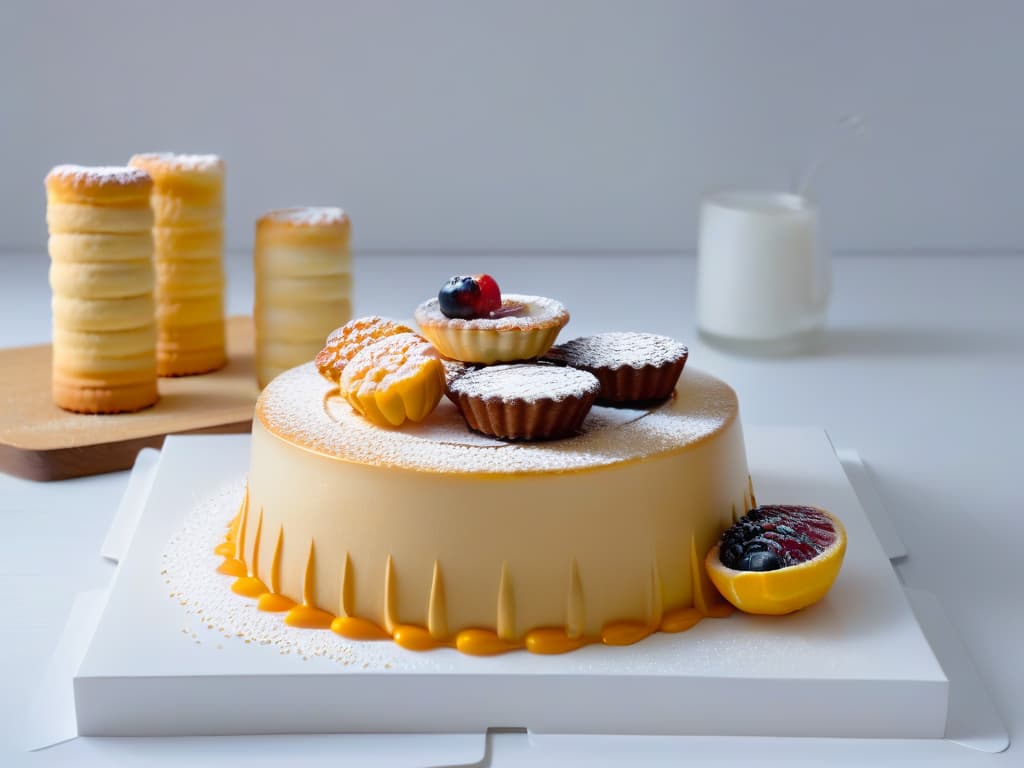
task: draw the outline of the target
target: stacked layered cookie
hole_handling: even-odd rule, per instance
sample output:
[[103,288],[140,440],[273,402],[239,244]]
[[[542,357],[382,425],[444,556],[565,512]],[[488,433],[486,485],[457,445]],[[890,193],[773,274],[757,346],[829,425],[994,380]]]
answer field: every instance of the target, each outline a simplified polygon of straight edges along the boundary
[[215,155],[180,155],[160,153],[135,155],[128,164],[145,171],[153,178],[152,207],[155,219],[153,231],[156,275],[157,363],[159,376],[177,376],[203,373],[218,369],[226,363],[224,314],[223,217],[224,162]]
[[313,359],[320,350],[328,333],[351,318],[351,280],[350,219],[339,207],[306,207],[271,211],[257,220],[254,259],[255,294],[254,309],[257,379],[261,388],[283,371]]
[[150,206],[152,179],[145,171],[127,167],[88,167],[64,165],[53,168],[45,179],[47,194],[48,251],[51,257],[50,281],[53,293],[53,400],[63,409],[88,413],[113,413],[140,410],[158,401],[154,318],[152,214]]

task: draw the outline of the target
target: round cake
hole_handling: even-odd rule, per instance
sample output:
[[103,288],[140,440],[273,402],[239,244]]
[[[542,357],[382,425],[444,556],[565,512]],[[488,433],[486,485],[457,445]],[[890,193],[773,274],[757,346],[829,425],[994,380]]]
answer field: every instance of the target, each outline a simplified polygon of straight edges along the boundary
[[290,625],[328,628],[350,638],[392,638],[408,648],[455,647],[467,653],[488,654],[518,648],[543,653],[563,652],[587,643],[629,644],[657,630],[680,631],[705,617],[729,612],[706,577],[702,559],[726,527],[754,505],[735,393],[725,382],[687,367],[672,397],[659,406],[643,409],[593,407],[576,436],[543,443],[510,443],[468,431],[457,409],[445,399],[424,422],[399,429],[380,428],[355,413],[311,362],[283,373],[262,392],[254,417],[249,481],[243,506],[220,550],[227,558],[222,570],[238,577],[234,591],[259,599],[261,609],[282,611]]

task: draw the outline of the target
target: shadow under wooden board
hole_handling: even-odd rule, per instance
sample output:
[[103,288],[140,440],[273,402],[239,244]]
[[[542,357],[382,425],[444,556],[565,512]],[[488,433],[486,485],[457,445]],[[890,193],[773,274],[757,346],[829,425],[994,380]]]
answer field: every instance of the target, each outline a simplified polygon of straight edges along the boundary
[[160,400],[152,407],[135,413],[106,415],[75,414],[58,408],[51,400],[51,345],[0,349],[0,471],[34,480],[57,480],[131,468],[138,452],[144,447],[160,447],[168,434],[238,433],[249,432],[258,390],[254,371],[252,318],[232,317],[227,320],[228,365],[219,371],[203,375],[159,379]]

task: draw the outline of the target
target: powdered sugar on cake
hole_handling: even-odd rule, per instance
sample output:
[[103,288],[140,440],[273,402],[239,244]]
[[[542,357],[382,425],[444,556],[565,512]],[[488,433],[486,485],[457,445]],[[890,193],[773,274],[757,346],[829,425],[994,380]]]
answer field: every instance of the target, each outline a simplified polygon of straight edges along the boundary
[[667,336],[634,332],[610,332],[592,336],[580,337],[552,347],[544,357],[555,362],[591,368],[605,368],[614,370],[627,366],[638,369],[648,366],[658,367],[676,362],[688,354],[687,347]]
[[674,453],[724,429],[738,414],[736,395],[728,385],[699,371],[687,370],[681,379],[674,399],[647,411],[628,411],[623,419],[614,409],[594,407],[584,423],[581,435],[544,443],[484,444],[467,437],[457,441],[458,429],[468,436],[464,426],[457,427],[458,413],[454,408],[440,407],[413,430],[379,428],[354,412],[340,397],[335,386],[320,376],[312,362],[281,374],[263,391],[257,406],[257,416],[269,430],[313,450],[350,461],[418,471],[464,474],[503,474],[574,471]]
[[158,152],[138,155],[139,160],[151,160],[158,161],[174,171],[195,172],[202,172],[221,171],[224,166],[223,160],[216,154],[177,154],[170,152]]
[[534,402],[544,399],[560,402],[568,398],[582,398],[599,390],[601,385],[594,376],[584,371],[574,369],[540,365],[520,364],[491,366],[465,374],[450,384],[452,392],[483,400],[521,401]]
[[408,653],[395,644],[351,641],[329,631],[315,631],[286,625],[281,614],[258,611],[252,601],[242,599],[229,588],[232,578],[217,573],[216,568],[223,559],[214,554],[214,547],[224,540],[224,532],[231,518],[236,515],[245,491],[245,478],[238,478],[213,495],[199,500],[186,515],[180,529],[170,538],[161,560],[161,574],[170,597],[182,607],[182,632],[190,643],[215,645],[219,649],[235,644],[251,646],[255,653],[276,653],[304,660],[326,659],[347,667],[380,671],[399,669],[414,671],[424,666],[439,663],[427,654]]
[[502,301],[503,307],[521,304],[523,308],[522,312],[495,318],[485,317],[469,319],[449,318],[441,312],[438,299],[434,298],[420,305],[415,312],[415,320],[421,325],[443,325],[453,329],[510,331],[517,330],[527,330],[559,324],[563,324],[568,321],[569,314],[564,305],[556,300],[544,297],[516,294],[504,294]]
[[126,185],[137,184],[146,180],[150,177],[145,171],[127,166],[85,166],[69,164],[55,166],[49,173],[47,177],[58,178],[73,184]]
[[263,218],[275,221],[286,222],[301,226],[324,226],[342,223],[348,216],[340,207],[297,207],[275,211],[268,214]]

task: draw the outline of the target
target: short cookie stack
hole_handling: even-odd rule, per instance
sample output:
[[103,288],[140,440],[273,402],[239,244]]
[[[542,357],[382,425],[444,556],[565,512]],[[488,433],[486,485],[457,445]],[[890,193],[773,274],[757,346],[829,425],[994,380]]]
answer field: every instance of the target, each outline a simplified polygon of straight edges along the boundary
[[153,231],[156,274],[157,362],[159,376],[178,376],[203,373],[222,368],[226,361],[224,312],[223,229],[224,162],[217,155],[177,155],[166,152],[133,156],[128,164],[145,171],[154,179],[152,206],[155,218]]
[[88,167],[65,165],[54,167],[46,177],[51,287],[53,291],[53,398],[58,407],[87,414],[135,411],[154,404],[158,400],[154,319],[152,213],[150,207],[151,177],[142,170],[125,167]]
[[255,295],[254,308],[257,377],[260,388],[284,370],[308,361],[317,355],[328,333],[351,318],[351,284],[350,219],[344,211],[335,207],[299,207],[268,212],[257,221],[254,260]]

